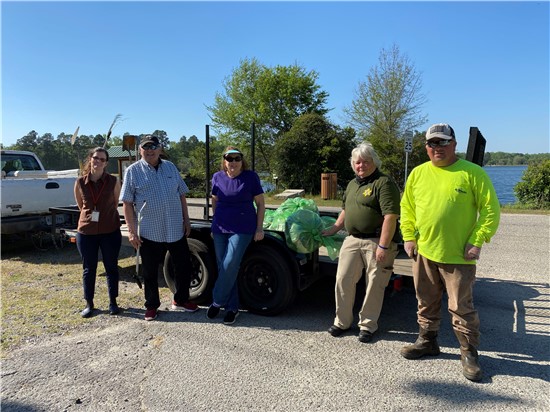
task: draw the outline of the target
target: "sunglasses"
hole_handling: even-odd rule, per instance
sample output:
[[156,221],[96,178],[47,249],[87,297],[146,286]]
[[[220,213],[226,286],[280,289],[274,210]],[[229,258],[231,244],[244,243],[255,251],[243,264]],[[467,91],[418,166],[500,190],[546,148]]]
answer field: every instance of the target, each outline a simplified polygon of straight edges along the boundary
[[238,162],[242,161],[242,157],[240,156],[234,156],[236,157],[229,156],[225,156],[224,159],[228,162]]
[[146,144],[142,146],[141,145],[142,149],[147,150],[156,150],[159,146],[160,145],[150,144]]
[[96,156],[92,156],[92,159],[95,160],[103,162],[106,162],[107,160],[108,159]]
[[452,138],[451,140],[447,140],[431,141],[426,142],[426,145],[430,147],[430,148],[445,147],[451,144]]

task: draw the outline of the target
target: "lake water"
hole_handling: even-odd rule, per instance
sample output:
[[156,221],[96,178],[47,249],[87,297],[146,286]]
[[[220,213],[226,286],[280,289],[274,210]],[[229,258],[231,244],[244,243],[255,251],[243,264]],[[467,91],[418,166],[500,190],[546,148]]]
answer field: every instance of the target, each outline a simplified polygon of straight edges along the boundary
[[499,200],[501,204],[509,204],[517,202],[514,191],[514,186],[521,181],[522,176],[527,167],[528,166],[523,165],[521,166],[499,166],[483,167],[489,176],[494,186]]
[[[514,191],[514,187],[521,179],[524,171],[526,170],[527,166],[524,165],[520,166],[501,166],[483,167],[489,176],[494,186],[499,200],[501,204],[511,204],[517,202]],[[261,183],[265,193],[274,189],[274,185],[269,182],[262,180]]]

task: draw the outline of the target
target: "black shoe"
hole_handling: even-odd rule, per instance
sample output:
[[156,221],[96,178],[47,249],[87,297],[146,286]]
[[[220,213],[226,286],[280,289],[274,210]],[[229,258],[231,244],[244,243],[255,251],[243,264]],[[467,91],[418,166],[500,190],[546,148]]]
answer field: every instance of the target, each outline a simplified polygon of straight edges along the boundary
[[224,318],[223,323],[227,325],[232,324],[235,322],[236,318],[239,314],[239,312],[237,311],[227,311],[227,312]]
[[121,311],[116,303],[111,303],[109,306],[109,314],[111,315],[115,315],[119,313]]
[[338,337],[344,333],[347,329],[342,329],[334,325],[333,325],[328,329],[328,333],[332,335],[334,337]]
[[372,341],[373,335],[374,334],[369,331],[365,330],[360,330],[358,337],[358,340],[363,343],[368,343]]
[[81,312],[81,316],[84,318],[88,318],[92,316],[94,309],[94,307],[92,306],[86,306],[86,308]]
[[212,304],[211,304],[208,309],[206,314],[207,318],[212,319],[216,318],[219,313],[221,308]]

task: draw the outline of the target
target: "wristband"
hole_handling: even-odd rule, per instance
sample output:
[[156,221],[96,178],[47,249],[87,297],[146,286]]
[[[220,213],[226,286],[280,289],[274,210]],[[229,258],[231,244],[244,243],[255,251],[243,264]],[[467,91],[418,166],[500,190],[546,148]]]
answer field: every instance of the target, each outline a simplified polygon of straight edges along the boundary
[[388,247],[383,246],[379,244],[378,247],[384,250],[388,250]]

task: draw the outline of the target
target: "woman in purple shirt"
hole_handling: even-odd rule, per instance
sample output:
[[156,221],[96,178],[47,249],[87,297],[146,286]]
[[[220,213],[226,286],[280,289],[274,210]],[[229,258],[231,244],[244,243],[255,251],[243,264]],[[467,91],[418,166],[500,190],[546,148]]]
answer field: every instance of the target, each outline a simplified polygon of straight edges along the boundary
[[213,219],[212,228],[218,271],[218,277],[213,290],[213,301],[207,312],[207,318],[214,319],[219,313],[221,308],[225,308],[224,324],[233,324],[238,314],[239,303],[237,278],[242,258],[251,240],[260,241],[264,238],[263,225],[265,206],[263,192],[258,175],[248,168],[242,153],[237,148],[229,146],[224,152],[221,164],[221,170],[213,175],[212,182],[212,197]]

